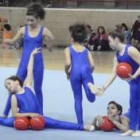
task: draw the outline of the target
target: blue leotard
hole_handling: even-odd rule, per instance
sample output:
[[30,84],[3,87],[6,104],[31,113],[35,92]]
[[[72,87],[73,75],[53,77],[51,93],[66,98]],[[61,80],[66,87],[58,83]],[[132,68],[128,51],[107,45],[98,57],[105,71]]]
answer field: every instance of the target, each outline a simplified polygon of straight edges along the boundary
[[84,87],[87,99],[91,102],[94,102],[95,100],[95,95],[92,94],[89,89],[87,85],[89,82],[94,83],[92,75],[92,73],[89,62],[88,57],[88,51],[85,47],[84,51],[80,52],[76,52],[73,48],[72,45],[70,46],[69,47],[71,59],[71,65],[70,80],[72,89],[74,94],[75,104],[75,110],[77,118],[78,124],[83,124],[83,117],[82,100],[82,84],[83,86]]
[[[132,80],[129,82],[130,88],[130,118],[129,116],[130,120],[130,129],[133,130],[138,130],[136,129],[140,130],[140,77],[139,75],[136,79]],[[139,65],[130,57],[128,53],[129,45],[126,45],[124,54],[122,56],[118,54],[120,53],[118,52],[117,51],[116,56],[119,63],[122,62],[126,62],[130,64],[132,68],[132,74],[134,74],[139,67]]]
[[[38,101],[36,97],[30,88],[26,87],[24,89],[24,93],[20,94],[15,94],[16,97],[19,110],[20,113],[38,113],[40,114],[41,112],[40,107],[38,103]],[[83,130],[83,125],[76,124],[62,121],[51,119],[53,118],[45,117],[44,115],[45,121],[45,128],[56,128],[61,129],[78,130]],[[10,118],[6,118],[0,117],[0,124],[6,126],[13,127],[14,125],[14,120],[16,120],[12,117]]]
[[[42,25],[41,27],[38,35],[35,37],[34,38],[30,37],[28,30],[28,26],[25,26],[24,43],[23,51],[22,54],[20,63],[18,68],[17,75],[20,79],[24,81],[27,75],[27,68],[31,52],[37,47],[39,47],[41,48],[43,44],[43,31],[44,27]],[[34,87],[37,98],[39,102],[40,108],[43,115],[43,99],[42,90],[43,74],[44,66],[43,61],[43,57],[42,52],[36,55],[35,54],[34,63],[33,73],[34,79]],[[7,115],[8,115],[10,107],[10,98],[9,96],[8,102],[4,111],[4,114]]]

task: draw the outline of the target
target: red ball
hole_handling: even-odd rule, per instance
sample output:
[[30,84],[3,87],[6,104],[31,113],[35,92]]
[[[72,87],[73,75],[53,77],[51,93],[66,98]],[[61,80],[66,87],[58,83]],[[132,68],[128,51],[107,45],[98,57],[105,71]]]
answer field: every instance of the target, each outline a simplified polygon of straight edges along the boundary
[[19,117],[15,119],[14,126],[17,130],[25,130],[29,128],[30,124],[30,122],[28,118],[26,117]]
[[103,118],[103,123],[100,127],[101,130],[106,131],[112,131],[113,130],[115,126],[108,118],[109,117],[103,117],[102,120]]
[[131,75],[132,73],[132,68],[128,63],[122,62],[124,63],[119,63],[117,66],[116,71],[117,75],[121,78],[128,78],[130,73]]
[[30,121],[31,128],[35,130],[42,130],[44,128],[45,124],[45,120],[43,116],[38,116],[40,117],[31,118]]

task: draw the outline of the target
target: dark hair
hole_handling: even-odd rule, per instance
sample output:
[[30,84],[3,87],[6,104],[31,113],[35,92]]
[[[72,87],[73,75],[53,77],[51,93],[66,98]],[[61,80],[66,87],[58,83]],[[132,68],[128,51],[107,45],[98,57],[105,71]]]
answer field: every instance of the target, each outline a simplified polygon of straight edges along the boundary
[[10,24],[4,24],[4,27],[7,31],[11,31],[11,27]]
[[20,86],[23,87],[23,82],[19,77],[15,76],[11,76],[6,79],[7,80],[19,81]]
[[108,105],[113,104],[117,107],[118,111],[120,111],[119,115],[121,115],[123,110],[122,106],[114,101],[110,101],[108,104]]
[[117,38],[122,42],[124,42],[124,40],[125,38],[123,33],[121,32],[114,31],[108,34],[114,39]]
[[85,24],[85,27],[91,29],[92,30],[91,26],[89,24]]
[[85,29],[85,25],[83,24],[76,24],[71,26],[70,25],[69,30],[71,34],[71,36],[74,40],[74,42],[83,43],[85,40],[87,36],[86,30]]
[[42,20],[45,18],[45,11],[42,6],[41,4],[37,3],[34,3],[30,4],[27,8],[27,10],[26,15],[30,16],[34,16],[36,19],[39,18]]
[[100,27],[103,31],[102,34],[105,34],[106,32],[104,27],[103,26],[99,26],[97,29],[97,33],[99,33],[99,32]]
[[129,30],[128,29],[127,25],[124,23],[122,23],[121,26],[125,28],[125,31]]

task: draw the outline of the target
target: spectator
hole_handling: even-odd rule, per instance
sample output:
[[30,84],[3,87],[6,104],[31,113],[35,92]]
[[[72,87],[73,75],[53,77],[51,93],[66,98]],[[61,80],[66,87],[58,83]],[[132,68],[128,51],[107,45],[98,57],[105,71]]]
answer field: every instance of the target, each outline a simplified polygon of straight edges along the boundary
[[86,34],[87,32],[87,37],[84,43],[84,44],[87,48],[88,49],[91,51],[92,49],[93,51],[93,46],[94,48],[92,39],[95,35],[95,33],[92,29],[90,25],[86,24],[85,26]]
[[120,32],[122,32],[122,27],[119,23],[118,25],[117,23],[115,31]]
[[131,33],[126,24],[124,23],[121,24],[122,28],[122,32],[124,33],[125,39],[125,43],[127,44],[131,44]]
[[132,34],[132,36],[131,45],[136,47],[137,48],[139,44],[140,40],[140,16],[139,14],[138,18],[134,23],[131,30]]
[[97,30],[97,32],[95,36],[95,37],[92,38],[92,40],[94,43],[93,42],[94,46],[94,50],[102,51],[103,49],[103,51],[110,50],[108,39],[108,35],[107,35],[104,27],[103,26],[99,26]]

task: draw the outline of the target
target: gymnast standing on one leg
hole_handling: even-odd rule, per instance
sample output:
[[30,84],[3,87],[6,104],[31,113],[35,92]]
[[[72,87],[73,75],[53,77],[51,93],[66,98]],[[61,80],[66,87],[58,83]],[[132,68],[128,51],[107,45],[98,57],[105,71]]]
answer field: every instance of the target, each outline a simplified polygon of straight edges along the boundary
[[[15,117],[39,117],[42,112],[41,112],[39,104],[35,94],[34,94],[32,90],[33,90],[33,65],[35,64],[34,57],[40,53],[41,53],[40,48],[35,48],[32,52],[30,56],[27,72],[27,76],[25,81],[24,84],[24,88],[23,86],[23,82],[16,76],[12,76],[6,79],[5,81],[5,85],[6,87],[12,95],[11,100],[12,111],[13,117],[8,118],[0,117],[0,124],[6,126],[13,127],[14,125]],[[93,126],[91,125],[83,125],[66,122],[52,119],[44,116],[45,120],[45,128],[65,129],[74,130],[82,130],[91,131],[93,130]]]
[[116,78],[117,76],[116,72],[116,68],[118,63],[125,62],[131,65],[132,69],[132,75],[130,74],[129,76],[131,77],[121,80],[125,80],[129,83],[130,87],[130,113],[129,120],[130,118],[129,130],[122,134],[122,136],[129,136],[127,135],[136,136],[140,136],[140,54],[136,48],[127,44],[124,44],[124,36],[122,33],[116,32],[112,32],[111,34],[110,32],[109,39],[110,47],[114,50],[116,50],[116,54],[114,58],[114,63],[113,72],[112,74],[107,81],[103,84],[102,88],[103,92],[109,87]]
[[[16,43],[17,40],[22,37],[24,38],[24,45],[20,63],[18,68],[17,75],[22,81],[24,81],[27,74],[27,67],[30,55],[32,51],[35,47],[42,47],[43,45],[43,39],[46,39],[47,41],[47,46],[50,51],[52,46],[51,45],[53,37],[52,33],[45,27],[41,25],[40,26],[40,21],[44,19],[45,17],[45,11],[41,5],[36,3],[34,3],[28,6],[26,14],[27,26],[25,26],[21,28],[20,29],[16,35],[12,40],[5,40],[5,43],[11,45],[15,43]],[[40,107],[42,114],[43,112],[43,99],[42,90],[43,74],[44,68],[42,52],[41,53],[36,55],[35,58],[34,73],[34,86],[36,95],[39,102]],[[4,112],[5,117],[6,116],[7,116],[9,112],[10,106],[10,95]]]
[[92,75],[92,73],[94,69],[94,62],[91,53],[87,50],[85,46],[83,46],[83,43],[86,38],[86,34],[85,27],[83,24],[75,24],[69,28],[72,40],[72,45],[65,49],[65,71],[68,79],[70,79],[72,89],[74,94],[75,104],[75,110],[77,118],[78,124],[83,124],[83,118],[82,99],[82,84],[84,88],[87,98],[90,102],[94,102],[95,100],[95,95],[92,94],[89,88],[91,83],[93,84],[94,83]]

